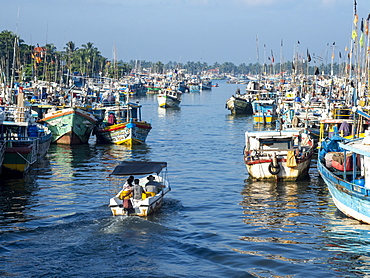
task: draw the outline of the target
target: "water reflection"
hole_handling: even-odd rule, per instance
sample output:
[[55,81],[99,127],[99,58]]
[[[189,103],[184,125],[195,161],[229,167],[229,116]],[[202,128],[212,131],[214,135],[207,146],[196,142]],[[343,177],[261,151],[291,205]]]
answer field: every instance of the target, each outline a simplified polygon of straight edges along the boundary
[[29,216],[27,216],[27,208],[31,203],[30,198],[38,188],[33,178],[32,180],[29,175],[25,179],[21,178],[19,179],[6,179],[4,178],[0,180],[1,185],[0,188],[0,211],[2,212],[0,215],[0,234],[9,231],[13,231],[21,229],[22,225],[21,223],[25,222]]
[[180,116],[181,114],[181,107],[177,107],[167,108],[158,107],[158,116],[161,118],[167,117],[168,118],[175,118]]
[[244,222],[249,225],[263,225],[265,228],[267,224],[271,228],[280,228],[295,225],[296,221],[295,218],[300,216],[300,211],[305,200],[300,200],[299,195],[303,192],[307,190],[308,183],[306,182],[301,183],[291,182],[283,182],[253,181],[247,180],[244,190],[242,191],[243,199],[241,203],[244,210]]

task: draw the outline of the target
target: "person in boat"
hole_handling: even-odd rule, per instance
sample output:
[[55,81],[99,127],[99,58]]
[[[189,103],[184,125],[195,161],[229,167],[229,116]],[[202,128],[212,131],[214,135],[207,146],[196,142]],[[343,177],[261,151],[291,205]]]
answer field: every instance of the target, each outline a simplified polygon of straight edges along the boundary
[[139,179],[135,179],[134,181],[133,192],[133,199],[136,200],[142,200],[142,194],[145,193],[146,193],[142,186],[139,185]]
[[154,193],[151,195],[156,195],[164,186],[160,183],[154,180],[156,179],[151,175],[150,175],[147,177],[148,181],[145,186],[146,193],[150,192]]
[[150,175],[147,177],[148,181],[145,186],[145,190],[147,193],[147,195],[154,196],[159,192],[158,188],[158,184],[160,184],[154,180],[156,179],[151,175]]
[[133,209],[132,204],[130,199],[132,196],[133,191],[133,187],[132,183],[134,179],[131,175],[124,185],[119,197],[119,198],[123,200],[123,206],[125,211],[132,212]]
[[129,177],[124,184],[123,187],[124,188],[129,185],[131,187],[133,186],[134,178],[135,177],[131,175],[130,177],[129,175]]
[[108,116],[108,125],[113,125],[117,123],[117,122],[114,112],[110,112]]

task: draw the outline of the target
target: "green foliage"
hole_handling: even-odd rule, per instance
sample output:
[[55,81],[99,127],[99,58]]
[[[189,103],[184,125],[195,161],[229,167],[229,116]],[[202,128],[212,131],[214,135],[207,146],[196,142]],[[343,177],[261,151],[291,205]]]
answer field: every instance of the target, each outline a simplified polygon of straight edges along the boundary
[[[127,63],[120,61],[108,61],[94,45],[91,41],[78,47],[71,41],[67,42],[62,51],[58,51],[56,47],[52,44],[47,44],[41,48],[26,44],[11,31],[4,30],[0,34],[0,82],[9,82],[13,70],[18,81],[28,81],[36,78],[48,81],[58,81],[62,80],[66,81],[66,76],[78,71],[82,76],[93,77],[104,76],[114,78],[119,78],[129,74],[134,69],[138,71],[146,69],[153,73],[164,73],[169,70],[181,69],[185,69],[186,73],[196,75],[211,69],[218,69],[219,73],[225,75],[231,74],[235,75],[248,74],[276,74],[287,71],[290,73],[301,74],[314,74],[317,67],[320,73],[330,74],[331,70],[331,65],[316,65],[307,67],[307,62],[296,65],[294,70],[291,62],[262,65],[254,63],[236,65],[231,62],[225,62],[221,64],[216,62],[212,65],[202,62],[197,62],[189,61],[184,64],[170,61],[166,64],[160,61],[155,62],[132,60]],[[339,65],[336,62],[333,67],[333,74],[343,73],[344,69],[344,64]],[[36,51],[41,49],[41,53]]]

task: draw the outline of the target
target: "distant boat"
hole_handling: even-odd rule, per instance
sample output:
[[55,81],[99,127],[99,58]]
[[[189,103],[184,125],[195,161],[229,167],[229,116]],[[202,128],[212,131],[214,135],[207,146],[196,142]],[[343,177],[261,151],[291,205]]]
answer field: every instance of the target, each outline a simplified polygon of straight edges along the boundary
[[200,90],[200,86],[199,82],[193,81],[192,81],[188,83],[189,91],[190,92],[199,92]]
[[252,179],[260,180],[265,179],[274,179],[286,181],[293,181],[301,179],[307,176],[311,160],[314,150],[314,142],[310,135],[305,133],[303,129],[297,130],[265,131],[245,132],[245,139],[246,143],[244,151],[244,160],[249,174]]
[[72,145],[84,144],[88,142],[91,133],[94,127],[97,120],[92,114],[79,108],[74,107],[70,108],[65,108],[60,110],[52,111],[46,114],[40,121],[46,123],[53,134],[52,141],[54,143]]
[[225,106],[229,111],[230,109],[231,114],[236,115],[251,115],[253,114],[253,110],[251,100],[248,95],[237,93],[239,92],[238,90],[234,97],[234,95],[233,95],[228,99],[227,100]]
[[152,128],[151,124],[141,119],[141,105],[137,103],[128,103],[117,106],[103,107],[96,109],[92,112],[99,118],[99,121],[93,132],[96,136],[98,143],[111,143],[119,145],[124,144],[131,146],[144,143],[149,133]]
[[209,78],[202,78],[200,84],[199,83],[200,89],[200,90],[204,91],[205,90],[212,90],[212,80]]
[[158,103],[160,107],[164,108],[175,107],[179,107],[179,106],[181,102],[182,93],[180,91],[167,88],[168,89],[165,89],[161,90],[157,97]]

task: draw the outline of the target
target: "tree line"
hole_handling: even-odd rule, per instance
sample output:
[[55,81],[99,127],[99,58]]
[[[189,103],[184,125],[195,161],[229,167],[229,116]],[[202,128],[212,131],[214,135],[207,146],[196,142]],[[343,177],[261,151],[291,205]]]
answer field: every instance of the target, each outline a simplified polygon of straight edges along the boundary
[[11,31],[4,30],[0,34],[0,82],[9,85],[13,82],[25,82],[33,80],[39,80],[59,82],[65,82],[68,75],[77,74],[88,77],[99,77],[120,78],[129,74],[133,71],[142,72],[144,69],[152,73],[164,73],[169,70],[184,69],[187,73],[197,75],[203,74],[207,71],[217,69],[217,73],[221,75],[238,75],[277,74],[284,72],[302,74],[313,74],[318,71],[328,74],[332,71],[336,74],[340,74],[344,66],[336,63],[329,65],[322,64],[313,66],[303,61],[294,65],[292,62],[263,64],[253,63],[236,65],[231,62],[208,64],[205,62],[197,62],[189,61],[186,63],[179,63],[171,61],[165,64],[160,61],[155,62],[147,61],[130,60],[129,62],[110,60],[103,56],[96,46],[92,42],[88,42],[77,47],[75,43],[71,41],[67,42],[63,49],[59,51],[52,42],[42,46],[36,45],[28,45],[19,37]]

